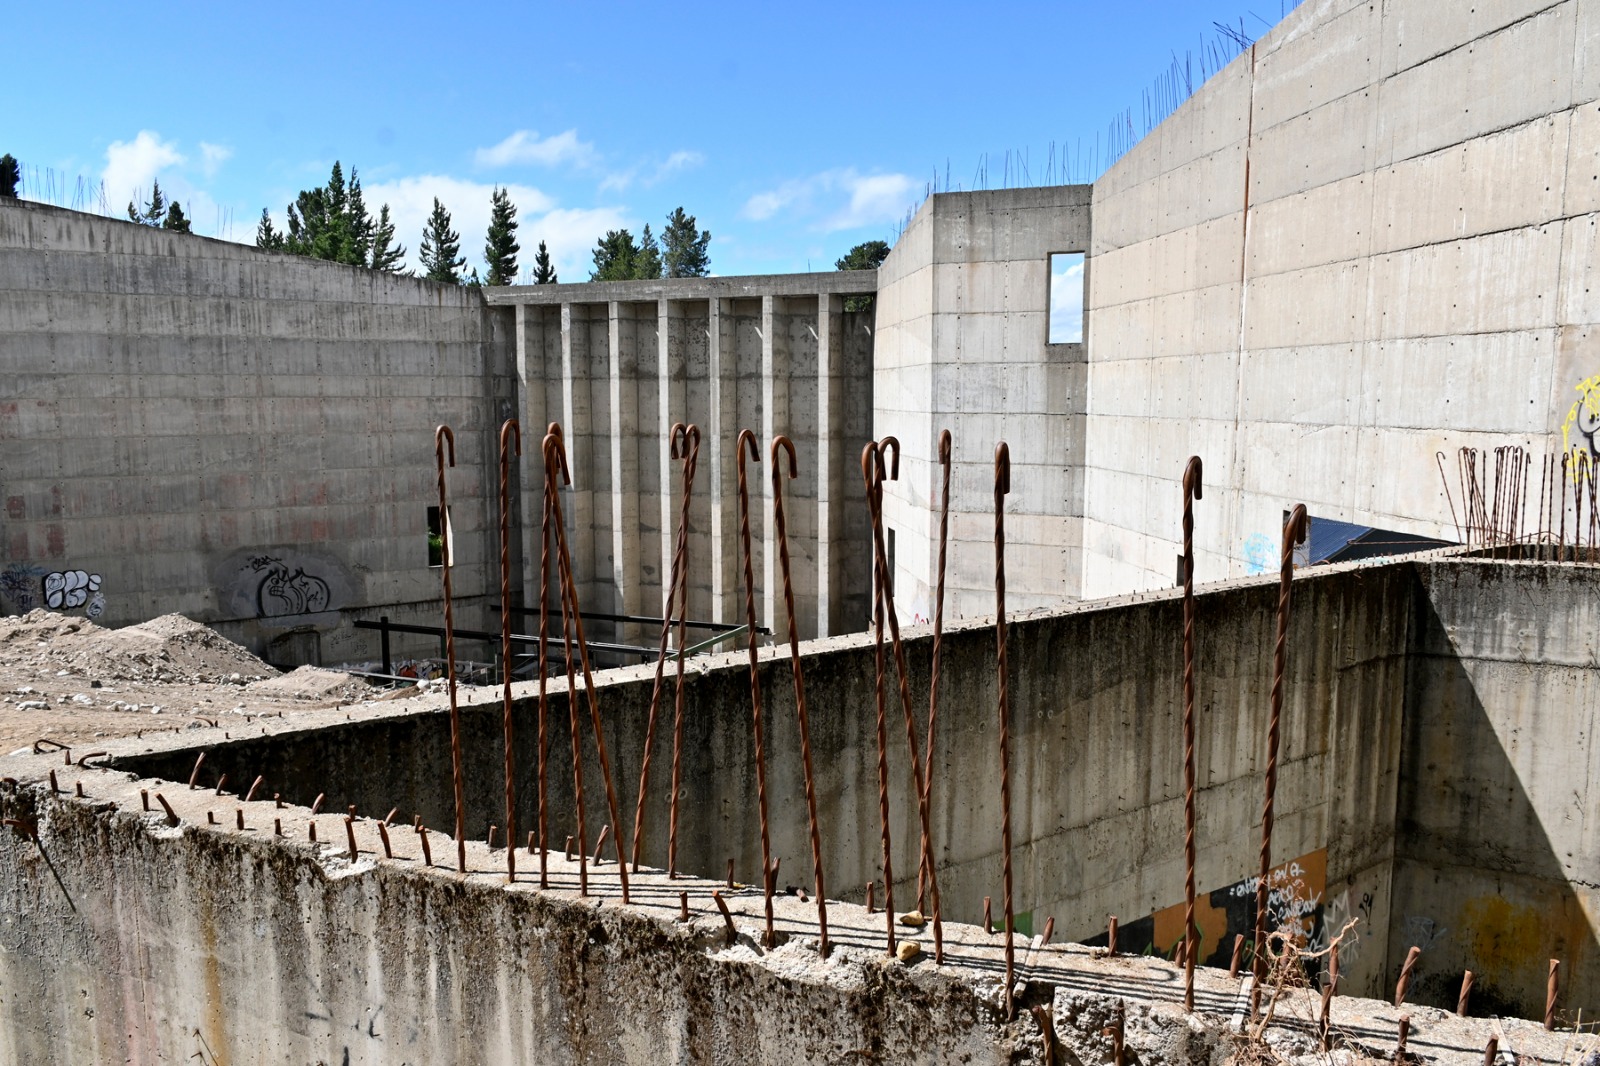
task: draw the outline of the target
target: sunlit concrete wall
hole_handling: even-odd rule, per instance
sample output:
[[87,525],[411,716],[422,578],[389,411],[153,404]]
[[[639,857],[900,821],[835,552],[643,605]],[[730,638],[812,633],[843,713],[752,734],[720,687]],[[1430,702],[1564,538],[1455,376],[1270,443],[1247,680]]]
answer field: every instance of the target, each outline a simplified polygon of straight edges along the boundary
[[1454,3],[1443,0],[1311,0],[1211,80],[1095,183],[1089,283],[1083,594],[1090,596],[1172,584],[1184,461],[1193,452],[1205,460],[1207,486],[1195,533],[1202,579],[1257,572],[1275,559],[1284,510],[1301,501],[1316,515],[1453,540],[1457,535],[1435,462],[1436,451],[1518,444],[1543,452],[1600,445],[1566,427],[1585,388],[1600,392],[1600,359],[1592,333],[1599,309],[1595,250],[1600,190],[1600,6],[1589,0]]
[[[747,462],[758,622],[784,635],[786,623],[778,567],[769,446],[775,435],[788,435],[796,446],[799,476],[783,487],[798,627],[802,637],[860,630],[866,622],[869,561],[866,516],[859,489],[858,449],[872,434],[873,344],[871,310],[846,310],[847,298],[875,290],[875,271],[517,287],[485,290],[491,307],[515,308],[516,364],[530,449],[550,421],[564,424],[574,479],[568,503],[576,574],[585,611],[660,617],[682,508],[682,464],[669,458],[668,433],[675,422],[698,424],[702,435],[689,522],[689,614],[692,619],[742,623],[745,616],[738,519],[736,442],[742,428],[756,432],[761,451],[760,462]],[[654,644],[657,632],[646,625],[596,625],[590,631],[612,632],[628,642]],[[530,478],[524,482],[524,513],[539,515],[541,484]],[[537,603],[537,572],[530,566],[526,599]],[[537,524],[529,523],[526,544],[533,559]]]

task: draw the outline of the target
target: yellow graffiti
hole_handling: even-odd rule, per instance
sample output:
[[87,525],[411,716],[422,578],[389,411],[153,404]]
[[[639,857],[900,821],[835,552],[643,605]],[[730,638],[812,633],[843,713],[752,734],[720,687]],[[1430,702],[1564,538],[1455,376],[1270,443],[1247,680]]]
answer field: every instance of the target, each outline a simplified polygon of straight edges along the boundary
[[1461,925],[1466,932],[1476,966],[1479,971],[1506,975],[1536,971],[1544,957],[1546,916],[1540,909],[1513,904],[1499,894],[1470,899],[1462,908]]
[[1571,476],[1577,477],[1576,465],[1584,455],[1588,462],[1600,462],[1600,373],[1580,382],[1574,387],[1580,398],[1573,404],[1562,423],[1563,451],[1572,457],[1573,467]]

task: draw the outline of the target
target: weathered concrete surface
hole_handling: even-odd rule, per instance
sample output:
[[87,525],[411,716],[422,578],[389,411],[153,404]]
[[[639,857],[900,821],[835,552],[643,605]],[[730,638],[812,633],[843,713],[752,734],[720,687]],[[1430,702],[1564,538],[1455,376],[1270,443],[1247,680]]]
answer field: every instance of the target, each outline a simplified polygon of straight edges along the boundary
[[[1103,930],[1107,912],[1131,919],[1161,911],[1183,899],[1180,601],[1170,594],[1137,602],[1091,605],[1014,619],[1010,632],[1016,911],[1034,932],[1053,916],[1060,936],[1077,941]],[[1376,994],[1386,983],[1388,891],[1406,687],[1406,650],[1417,581],[1409,565],[1310,574],[1297,583],[1275,838],[1276,862],[1318,855],[1327,892],[1371,898],[1360,955],[1351,950],[1343,968],[1346,992]],[[1200,600],[1200,890],[1221,892],[1255,871],[1277,587],[1257,579],[1209,590]],[[330,809],[419,813],[430,826],[452,826],[448,716],[385,707],[352,711],[349,724],[209,742],[206,773],[246,782],[261,774],[288,799],[305,805],[324,792]],[[951,627],[945,638],[933,808],[944,905],[950,917],[976,922],[985,896],[1001,896],[992,624],[974,621]],[[861,902],[866,881],[881,876],[871,642],[859,634],[807,644],[806,683],[830,892]],[[732,857],[740,878],[756,881],[760,857],[747,664],[741,654],[698,661],[688,677],[679,868],[715,876]],[[783,857],[786,884],[809,885],[809,842],[787,647],[762,652],[773,854]],[[654,671],[631,668],[601,676],[601,703],[624,823],[631,829]],[[462,714],[469,838],[504,820],[502,714],[495,694]],[[901,710],[891,695],[890,772],[897,901],[914,894],[917,830]],[[557,844],[575,830],[567,704],[556,695],[548,712],[550,826]],[[657,735],[643,858],[665,865],[672,692],[669,682]],[[519,833],[535,825],[537,726],[536,685],[518,686]],[[150,739],[151,754],[118,758],[120,768],[186,782],[197,739]],[[582,705],[588,835],[610,818]],[[931,636],[924,627],[907,639],[917,720],[924,720]],[[1225,956],[1247,919],[1206,913],[1203,957]],[[1179,933],[1161,925],[1156,949],[1167,952]],[[436,712],[446,701],[437,693],[423,703]]]
[[[485,291],[492,306],[515,308],[518,382],[524,423],[530,436],[554,420],[565,427],[574,488],[567,512],[574,525],[573,562],[586,611],[660,616],[679,524],[682,465],[668,456],[669,431],[676,422],[696,423],[702,435],[689,528],[689,617],[738,624],[745,620],[738,523],[735,443],[742,429],[755,430],[764,449],[778,433],[794,439],[800,476],[784,485],[799,630],[803,638],[860,630],[867,616],[870,566],[866,514],[860,491],[859,448],[873,433],[873,338],[871,309],[847,311],[845,297],[875,292],[875,271],[838,271],[812,274],[515,287]],[[777,630],[785,625],[767,455],[748,466],[758,624]],[[611,626],[596,620],[589,632],[653,647],[658,633],[638,625]],[[524,480],[524,514],[538,515],[540,481]],[[537,603],[537,569],[523,570],[527,601]],[[537,558],[537,523],[527,525],[528,558]]]
[[896,595],[903,617],[933,617],[937,576],[941,474],[937,448],[940,430],[951,430],[953,442],[947,617],[980,616],[993,613],[992,497],[994,444],[1010,441],[1013,491],[1007,500],[1009,591],[1012,610],[1059,606],[1082,596],[1083,435],[1088,398],[1084,344],[1048,344],[1049,256],[1090,250],[1089,185],[933,195],[922,205],[879,272],[874,381],[873,437],[895,435],[902,448],[900,479],[885,485],[885,520],[895,539]]
[[1438,450],[1520,444],[1542,453],[1577,447],[1600,457],[1600,443],[1563,429],[1583,394],[1596,388],[1597,260],[1600,28],[1593,0],[1523,0],[1467,4],[1436,0],[1318,0],[1302,4],[1134,147],[1095,183],[1086,324],[1089,343],[1082,595],[1094,596],[1171,584],[1186,456],[1204,456],[1207,489],[1196,526],[1197,570],[1203,580],[1270,569],[1284,510],[1298,501],[1320,516],[1458,540],[1433,458]]
[[[73,609],[115,626],[180,611],[279,662],[375,658],[377,638],[340,622],[387,613],[396,621],[432,620],[439,598],[438,571],[428,568],[427,507],[437,505],[432,429],[440,422],[456,427],[458,468],[451,480],[459,624],[494,629],[476,601],[499,582],[492,460],[499,421],[515,411],[508,311],[491,311],[472,290],[240,246],[9,198],[0,202],[0,525],[0,610]],[[52,604],[43,584],[52,572],[96,575],[98,597]],[[396,638],[396,650],[433,651],[426,639]]]
[[[817,959],[813,907],[789,896],[778,900],[779,947],[759,947],[761,898],[748,888],[729,894],[737,938],[730,944],[708,893],[717,883],[647,872],[632,879],[632,904],[622,904],[614,865],[591,871],[591,896],[578,897],[574,864],[552,857],[550,890],[537,891],[529,870],[514,887],[504,884],[503,854],[472,843],[468,875],[424,866],[417,836],[395,826],[393,858],[384,858],[373,821],[356,822],[358,858],[352,863],[339,817],[318,818],[324,845],[303,844],[310,812],[168,785],[164,794],[183,821],[170,829],[162,813],[140,814],[137,789],[162,786],[105,770],[73,768],[89,798],[55,798],[36,786],[6,792],[6,816],[37,826],[37,840],[7,832],[0,843],[0,1063],[70,1062],[347,1063],[354,1065],[419,1063],[1044,1062],[1043,1036],[1028,1008],[1043,1005],[1052,1017],[1057,1046],[1083,1063],[1109,1060],[1106,1026],[1125,1011],[1128,1051],[1146,1066],[1222,1066],[1235,1051],[1248,984],[1213,968],[1198,971],[1196,1016],[1181,1011],[1181,971],[1163,960],[1104,956],[1078,945],[1018,944],[1019,1016],[1008,1023],[1002,1013],[1000,937],[954,923],[946,926],[947,963],[936,967],[926,954],[909,966],[883,957],[880,916],[846,904],[830,906],[831,957]],[[1451,1066],[1475,1064],[1491,1032],[1506,1049],[1549,1064],[1565,1061],[1571,1038],[1523,1023],[1468,1021],[1413,1007],[1412,1049]],[[1337,1043],[1369,1057],[1392,1057],[1396,1009],[1340,996],[1332,1014]],[[1299,991],[1280,1001],[1270,1043],[1291,1054],[1310,1052],[1311,994]],[[434,861],[451,861],[447,838],[433,837]],[[677,921],[679,891],[690,894],[691,921]],[[225,826],[207,827],[204,812],[221,807]],[[233,810],[245,810],[245,830],[232,826]],[[928,933],[905,932],[928,948]]]

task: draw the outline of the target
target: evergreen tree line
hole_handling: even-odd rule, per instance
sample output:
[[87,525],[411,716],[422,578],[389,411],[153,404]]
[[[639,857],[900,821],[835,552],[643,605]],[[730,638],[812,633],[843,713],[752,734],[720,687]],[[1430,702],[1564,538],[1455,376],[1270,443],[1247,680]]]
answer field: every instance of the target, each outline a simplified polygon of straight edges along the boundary
[[628,229],[608,231],[598,242],[592,254],[594,265],[590,281],[609,281],[708,276],[709,272],[708,247],[712,233],[698,229],[695,216],[687,215],[680,206],[669,213],[659,243],[647,223],[638,242]]

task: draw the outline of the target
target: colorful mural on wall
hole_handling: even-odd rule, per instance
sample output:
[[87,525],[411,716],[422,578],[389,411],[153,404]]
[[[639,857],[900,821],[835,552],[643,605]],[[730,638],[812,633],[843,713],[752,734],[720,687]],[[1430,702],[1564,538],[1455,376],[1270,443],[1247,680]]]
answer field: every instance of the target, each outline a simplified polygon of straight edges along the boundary
[[[1275,931],[1289,922],[1300,926],[1307,944],[1318,945],[1325,934],[1326,851],[1325,847],[1274,867],[1268,877],[1268,928]],[[1226,967],[1230,964],[1234,937],[1242,933],[1246,939],[1246,958],[1253,942],[1258,877],[1251,877],[1197,896],[1195,921],[1201,939],[1197,957],[1203,965]],[[1182,901],[1148,916],[1119,924],[1119,951],[1172,957],[1183,938],[1185,907]],[[1106,945],[1105,933],[1083,942],[1094,947]]]
[[1575,459],[1580,455],[1587,455],[1590,462],[1600,462],[1600,373],[1578,382],[1574,389],[1580,394],[1578,400],[1572,404],[1562,423],[1563,450]]

